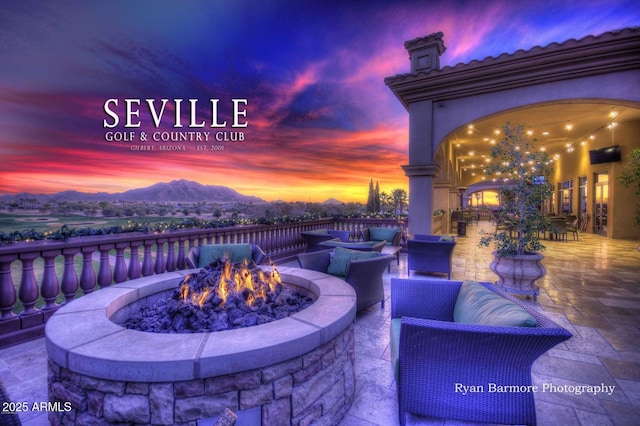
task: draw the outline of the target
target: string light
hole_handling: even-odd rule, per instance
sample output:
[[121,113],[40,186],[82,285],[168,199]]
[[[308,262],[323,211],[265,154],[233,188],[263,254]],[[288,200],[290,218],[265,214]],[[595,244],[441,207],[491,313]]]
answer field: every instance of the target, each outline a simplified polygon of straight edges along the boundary
[[[613,143],[614,131],[619,123],[616,119],[621,115],[619,111],[612,110],[608,114],[608,123],[581,135],[577,135],[568,142],[565,143],[563,148],[554,149],[549,153],[550,157],[547,164],[560,160],[562,154],[569,154],[575,152],[577,146],[585,147],[594,142],[596,139],[595,133],[605,128],[611,130],[612,143]],[[476,128],[474,124],[467,124],[467,134],[480,133],[481,131]],[[482,142],[488,142],[492,146],[497,144],[497,139],[489,137],[483,137]],[[575,126],[570,120],[564,124],[565,131],[573,131]],[[538,150],[542,152],[550,151],[548,146],[539,146]],[[535,131],[530,128],[525,131],[527,136],[533,136]],[[501,135],[502,132],[500,128],[492,130],[494,135]],[[550,136],[550,132],[546,130],[540,133],[546,137]],[[485,158],[485,163],[491,163],[491,159],[487,158],[483,153],[482,157]],[[467,156],[473,156],[477,154],[475,151],[469,151]],[[561,123],[545,123],[544,126],[548,126]],[[462,171],[469,171],[466,166]],[[455,146],[461,147],[459,141]],[[460,158],[460,162],[464,162],[464,158]],[[526,155],[530,154],[527,150]],[[520,146],[515,148],[519,150]],[[581,120],[588,116],[584,116]]]

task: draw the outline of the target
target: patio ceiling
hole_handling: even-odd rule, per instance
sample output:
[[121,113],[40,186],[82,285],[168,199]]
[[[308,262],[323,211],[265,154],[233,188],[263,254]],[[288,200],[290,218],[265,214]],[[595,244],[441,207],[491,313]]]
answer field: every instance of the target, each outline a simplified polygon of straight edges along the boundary
[[[607,127],[615,120],[619,126],[624,126],[624,122],[640,120],[640,109],[611,103],[588,103],[557,103],[514,110],[488,117],[468,124],[459,128],[450,135],[449,139],[453,145],[458,170],[462,169],[463,183],[467,185],[482,181],[482,166],[489,157],[492,141],[498,141],[502,136],[495,131],[500,129],[508,122],[514,125],[522,124],[530,131],[536,146],[544,149],[553,157],[556,153],[560,156],[574,154],[570,150],[584,144],[592,149],[615,145],[615,128],[613,133]],[[611,113],[616,112],[615,119]]]

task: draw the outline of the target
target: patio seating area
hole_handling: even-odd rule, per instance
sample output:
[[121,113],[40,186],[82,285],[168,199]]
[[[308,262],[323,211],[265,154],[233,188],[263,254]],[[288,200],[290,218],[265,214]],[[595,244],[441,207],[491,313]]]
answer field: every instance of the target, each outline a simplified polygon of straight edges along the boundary
[[[533,364],[533,384],[552,385],[552,390],[534,393],[538,425],[634,425],[640,417],[640,271],[640,254],[637,250],[638,241],[612,239],[582,232],[578,241],[568,244],[561,240],[545,240],[544,263],[547,269],[547,276],[538,283],[541,292],[536,303],[530,298],[519,299],[572,333],[573,337],[550,350]],[[407,278],[407,253],[401,253],[399,265],[391,261],[391,272],[383,272],[384,293],[387,303],[383,310],[378,303],[358,313],[356,321],[356,399],[341,424],[347,426],[399,425],[397,396],[391,361],[389,329],[391,323],[390,278]],[[43,338],[31,341],[0,350],[0,376],[12,401],[38,403],[47,401],[47,359]],[[478,248],[479,230],[493,232],[496,225],[485,220],[467,227],[467,236],[457,238],[453,255],[451,280],[496,281],[490,269],[491,248]],[[23,425],[32,426],[48,425],[47,414],[31,410],[19,414]],[[458,425],[462,423],[437,419],[419,419],[424,425]],[[445,276],[419,273],[413,271],[411,279],[445,279]],[[595,392],[595,386],[615,386],[613,393]],[[297,260],[293,259],[278,265],[298,267]]]

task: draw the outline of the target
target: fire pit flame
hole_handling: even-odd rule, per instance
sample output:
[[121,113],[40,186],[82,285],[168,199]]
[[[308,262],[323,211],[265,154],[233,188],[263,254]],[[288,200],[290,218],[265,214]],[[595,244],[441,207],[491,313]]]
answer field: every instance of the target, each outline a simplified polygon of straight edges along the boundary
[[[246,260],[241,265],[236,268],[227,260],[226,260],[222,269],[219,281],[216,286],[207,286],[202,291],[193,290],[189,283],[193,278],[192,274],[187,275],[179,287],[180,297],[183,303],[189,303],[202,308],[212,294],[215,293],[221,301],[219,305],[224,306],[229,296],[234,295],[238,298],[241,294],[248,306],[253,306],[258,297],[265,301],[269,292],[276,292],[277,284],[281,284],[280,276],[274,264],[271,264],[272,268],[271,274],[266,274],[260,269],[255,270],[258,279],[254,281],[253,271]],[[233,282],[233,286],[228,284]],[[229,290],[233,287],[233,291]]]
[[280,275],[272,262],[270,272],[265,272],[254,264],[247,262],[233,264],[227,259],[214,262],[197,273],[187,275],[174,292],[172,296],[158,301],[155,305],[142,307],[139,313],[135,314],[124,323],[127,328],[147,331],[169,333],[216,331],[262,324],[285,317],[307,307],[313,303],[313,299],[306,294],[301,294],[289,286],[283,286]]

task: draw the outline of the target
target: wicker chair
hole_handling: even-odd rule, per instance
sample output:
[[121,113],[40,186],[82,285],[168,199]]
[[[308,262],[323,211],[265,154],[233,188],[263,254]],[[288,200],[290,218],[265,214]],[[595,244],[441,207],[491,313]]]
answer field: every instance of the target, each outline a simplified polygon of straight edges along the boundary
[[348,242],[350,237],[350,231],[346,230],[318,230],[314,231],[306,231],[299,233],[305,242],[305,252],[310,252],[323,250],[327,248],[321,246],[320,243],[327,241],[334,240],[344,242]]
[[572,233],[574,241],[575,240],[579,240],[578,236],[579,226],[579,221],[576,217],[570,224],[567,224],[566,228],[566,232],[568,233]]
[[[203,267],[199,265],[200,249],[201,245],[196,247],[192,247],[185,258],[185,262],[189,268],[194,268]],[[259,246],[251,243],[251,259],[259,266],[265,259],[266,255]],[[237,245],[240,246],[240,244]]]
[[[418,416],[471,422],[536,425],[536,412],[533,392],[489,392],[488,385],[515,386],[520,390],[532,385],[531,366],[536,359],[557,344],[570,338],[571,334],[536,311],[522,304],[486,283],[482,285],[500,296],[512,301],[529,313],[537,323],[536,327],[496,326],[453,322],[454,309],[462,281],[426,280],[391,278],[391,352],[398,393],[400,424],[405,425],[406,419]],[[460,385],[484,386],[484,392],[469,392],[463,395]]]
[[456,243],[455,238],[451,237],[452,241],[447,241],[441,240],[441,237],[436,235],[428,235],[416,234],[413,239],[407,240],[407,265],[407,274],[409,275],[411,270],[426,272],[433,272],[446,273],[450,280],[451,275],[453,251]]
[[361,233],[363,241],[374,241],[379,242],[385,240],[387,245],[398,246],[402,246],[402,238],[403,230],[399,228],[369,227],[371,228],[365,228],[361,230]]
[[567,240],[567,224],[565,218],[553,218],[550,223],[549,234],[550,240],[554,234],[556,239],[561,239],[566,242]]
[[[377,255],[379,256],[363,259],[351,260],[346,272],[346,276],[337,276],[343,279],[355,289],[357,298],[357,311],[367,308],[379,302],[381,303],[381,308],[384,309],[384,294],[383,281],[382,277],[385,269],[394,258],[392,255]],[[325,250],[308,253],[299,254],[297,257],[299,266],[304,269],[314,270],[319,272],[328,273],[329,267],[331,260],[332,250]]]

